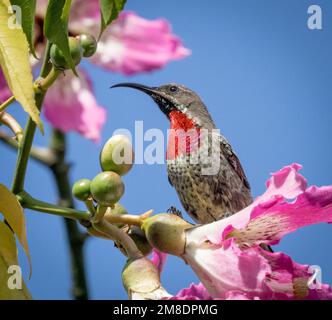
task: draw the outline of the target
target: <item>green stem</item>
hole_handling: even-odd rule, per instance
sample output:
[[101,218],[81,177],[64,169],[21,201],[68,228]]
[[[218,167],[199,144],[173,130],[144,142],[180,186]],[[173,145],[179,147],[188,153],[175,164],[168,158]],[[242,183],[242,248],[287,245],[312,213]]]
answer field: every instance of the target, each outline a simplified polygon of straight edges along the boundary
[[12,96],[9,98],[4,102],[0,105],[0,112],[5,110],[9,105],[15,101],[15,97],[13,96]]
[[[13,181],[12,188],[13,193],[17,194],[24,189],[24,185],[27,166],[28,161],[36,128],[36,125],[29,116],[22,141],[22,142],[19,146],[15,172]],[[40,112],[42,105],[47,89],[52,85],[59,73],[60,72],[52,68],[46,77],[45,76],[47,69],[49,69],[49,48],[50,46],[48,42],[46,49],[46,52],[44,58],[44,62],[41,70],[40,77],[45,77],[45,79],[39,81],[38,86],[39,92],[36,92],[35,96],[36,106]]]
[[103,218],[108,208],[108,207],[103,206],[99,204],[97,207],[96,212],[92,219],[93,223],[97,223],[101,221]]
[[36,211],[47,213],[64,217],[76,220],[89,220],[91,216],[90,212],[76,210],[71,208],[54,205],[34,198],[24,191],[21,191],[17,196],[21,204],[25,208],[30,209]]

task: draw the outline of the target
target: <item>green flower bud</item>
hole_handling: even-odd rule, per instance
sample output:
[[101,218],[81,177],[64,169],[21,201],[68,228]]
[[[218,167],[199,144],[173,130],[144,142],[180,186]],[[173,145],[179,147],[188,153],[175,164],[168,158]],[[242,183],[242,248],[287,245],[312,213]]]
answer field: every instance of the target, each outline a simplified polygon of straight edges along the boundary
[[100,205],[107,207],[114,205],[122,196],[124,192],[124,185],[122,181],[120,176],[114,172],[107,171],[99,174],[91,181],[90,189],[93,197]]
[[100,162],[102,170],[107,171],[113,171],[117,173],[122,176],[129,172],[133,165],[134,159],[134,152],[130,140],[124,135],[114,135],[106,142],[100,154]]
[[[69,67],[68,63],[67,63],[63,54],[56,44],[52,44],[50,51],[50,57],[52,62],[54,66],[60,69],[68,69]],[[79,64],[81,60],[82,56],[82,51],[83,51],[78,39],[74,37],[69,37],[68,42],[69,40],[69,47],[71,56],[75,65]]]
[[178,256],[180,256],[184,253],[185,247],[185,230],[193,226],[176,215],[166,213],[164,214],[159,214],[151,217],[145,220],[144,221],[141,228],[145,233],[147,239],[152,246],[163,252]]
[[88,179],[81,179],[76,182],[75,183],[72,188],[72,192],[73,196],[79,200],[84,201],[91,195],[90,188],[91,181]]
[[82,34],[78,36],[78,39],[83,50],[83,56],[86,57],[90,57],[94,55],[97,49],[97,42],[95,38],[91,35],[89,34]]

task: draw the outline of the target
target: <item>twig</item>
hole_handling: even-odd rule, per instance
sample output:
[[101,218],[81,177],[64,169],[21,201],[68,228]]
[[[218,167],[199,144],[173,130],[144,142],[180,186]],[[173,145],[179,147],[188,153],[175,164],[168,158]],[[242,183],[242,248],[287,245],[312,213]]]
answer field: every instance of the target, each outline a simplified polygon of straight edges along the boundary
[[[84,251],[83,253],[84,242],[86,238],[85,233],[80,232],[77,222],[69,219],[64,219],[69,245],[71,261],[72,282],[72,291],[73,297],[77,300],[85,300],[89,298],[84,261]],[[59,198],[59,204],[69,208],[74,208],[74,204],[71,192],[68,173],[69,169],[69,165],[65,162],[66,148],[66,142],[65,135],[61,132],[57,130],[53,130],[52,139],[50,147],[51,152],[55,155],[56,161],[50,167],[56,182]]]
[[14,134],[17,141],[20,142],[23,136],[23,131],[20,125],[16,120],[16,119],[6,112],[2,111],[0,111],[0,123],[4,124],[5,125],[9,128],[11,129],[11,130]]
[[[43,147],[32,146],[31,150],[30,151],[30,157],[37,161],[41,164],[48,166],[50,166],[55,163],[55,158],[51,151],[47,148]],[[16,140],[3,131],[0,130],[0,142],[1,142],[13,149],[17,149],[18,148],[18,144]]]
[[136,245],[132,238],[125,232],[119,228],[109,223],[104,219],[103,219],[97,223],[93,223],[93,227],[108,238],[114,241],[120,242],[126,251],[127,255],[129,259],[136,259],[141,258],[144,256],[143,255]]
[[12,96],[9,98],[4,102],[0,105],[0,112],[5,110],[9,105],[15,101],[15,97],[13,96]]

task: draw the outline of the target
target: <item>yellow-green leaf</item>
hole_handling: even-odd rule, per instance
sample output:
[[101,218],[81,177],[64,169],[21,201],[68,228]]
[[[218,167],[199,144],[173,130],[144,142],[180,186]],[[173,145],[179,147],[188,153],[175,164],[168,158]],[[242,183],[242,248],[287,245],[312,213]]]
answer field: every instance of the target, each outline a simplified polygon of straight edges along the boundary
[[4,185],[0,184],[0,211],[11,228],[16,235],[24,250],[28,258],[30,267],[30,275],[31,273],[31,260],[27,241],[26,228],[25,218],[24,214],[23,209],[20,204],[15,195],[9,190]]
[[8,268],[13,265],[18,266],[17,249],[15,239],[13,234],[9,228],[4,222],[0,221],[0,300],[10,299],[11,300],[24,300],[31,299],[31,296],[23,280],[22,281],[22,289],[10,289],[8,285],[8,280],[11,275],[8,271]]
[[15,98],[22,106],[25,111],[30,115],[33,120],[39,127],[42,132],[43,130],[43,126],[39,116],[39,111],[36,105],[34,97],[33,77],[29,60],[29,46],[25,35],[21,27],[12,23],[13,18],[9,12],[8,14],[8,7],[11,3],[7,0],[2,0],[0,3],[0,64],[8,85]]
[[30,50],[30,51],[36,59],[37,58],[35,53],[34,42],[34,30],[35,18],[36,0],[10,0],[10,1],[13,6],[17,6],[21,8],[22,16],[22,22],[21,20],[23,31],[25,34],[29,44]]

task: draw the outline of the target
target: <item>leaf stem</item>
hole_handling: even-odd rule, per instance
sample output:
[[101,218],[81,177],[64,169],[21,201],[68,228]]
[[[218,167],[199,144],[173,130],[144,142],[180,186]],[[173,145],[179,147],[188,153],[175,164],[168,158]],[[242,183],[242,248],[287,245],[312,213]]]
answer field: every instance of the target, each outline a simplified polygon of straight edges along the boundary
[[0,105],[0,112],[5,110],[9,105],[15,101],[15,97],[13,96],[12,96],[9,98],[4,102]]
[[70,208],[54,205],[34,198],[24,191],[21,191],[17,196],[21,204],[25,208],[30,209],[36,211],[47,213],[71,219],[78,220],[89,220],[91,216],[90,212],[77,210]]

